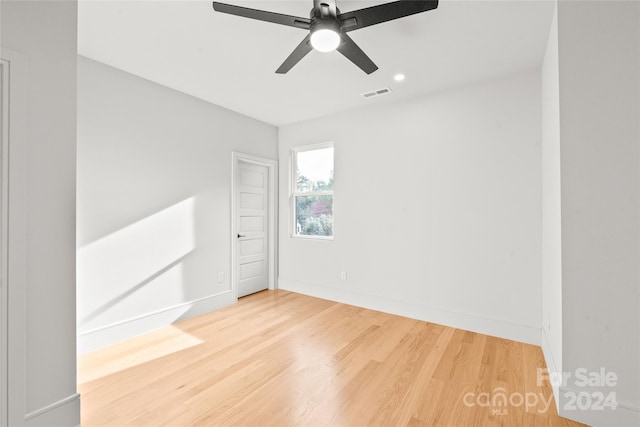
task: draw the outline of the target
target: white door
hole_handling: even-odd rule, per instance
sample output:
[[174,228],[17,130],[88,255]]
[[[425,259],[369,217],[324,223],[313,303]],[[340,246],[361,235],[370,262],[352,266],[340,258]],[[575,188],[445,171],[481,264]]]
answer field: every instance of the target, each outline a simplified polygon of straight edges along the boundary
[[268,288],[269,282],[269,205],[269,172],[268,167],[239,160],[237,171],[237,186],[236,190],[237,216],[237,243],[236,248],[238,297],[245,296]]

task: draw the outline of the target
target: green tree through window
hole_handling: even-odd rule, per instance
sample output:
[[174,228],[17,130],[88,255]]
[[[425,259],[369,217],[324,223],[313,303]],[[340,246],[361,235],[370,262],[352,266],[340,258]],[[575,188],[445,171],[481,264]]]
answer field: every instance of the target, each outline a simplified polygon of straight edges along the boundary
[[295,227],[294,234],[300,236],[308,236],[329,237],[333,236],[333,188],[334,180],[333,157],[333,146],[325,146],[320,148],[294,150],[295,176],[295,182],[293,190]]

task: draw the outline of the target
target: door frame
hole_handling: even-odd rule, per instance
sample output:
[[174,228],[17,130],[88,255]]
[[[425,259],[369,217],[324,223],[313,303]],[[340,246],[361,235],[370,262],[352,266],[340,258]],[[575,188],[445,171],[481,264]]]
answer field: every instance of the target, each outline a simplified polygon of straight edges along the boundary
[[278,161],[264,158],[233,151],[232,156],[231,203],[231,264],[230,268],[231,276],[230,285],[236,302],[238,298],[238,276],[237,265],[238,259],[237,255],[238,241],[237,219],[238,211],[237,203],[238,179],[237,175],[240,162],[243,162],[266,167],[268,171],[268,264],[269,271],[268,278],[268,289],[273,290],[277,289],[277,215],[278,211],[277,204],[277,181]]
[[23,425],[25,421],[26,406],[25,397],[25,361],[26,353],[25,342],[26,322],[25,291],[27,279],[27,223],[27,174],[28,62],[26,55],[1,47],[0,58],[2,64],[4,89],[8,89],[8,99],[3,100],[8,128],[0,138],[2,184],[0,222],[2,229],[0,241],[2,247],[0,260],[2,264],[3,296],[2,318],[0,322],[0,360],[0,367],[6,380],[0,386],[0,425]]

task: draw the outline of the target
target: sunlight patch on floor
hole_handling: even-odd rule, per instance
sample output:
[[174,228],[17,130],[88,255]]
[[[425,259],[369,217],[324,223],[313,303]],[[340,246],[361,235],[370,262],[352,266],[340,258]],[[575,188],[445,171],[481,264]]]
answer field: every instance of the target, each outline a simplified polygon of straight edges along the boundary
[[[196,346],[202,344],[203,340],[186,333],[174,326],[168,326],[145,335],[146,345],[140,345],[141,339],[140,337],[113,345],[109,348],[113,350],[113,354],[122,354],[118,356],[105,359],[104,355],[106,348],[80,356],[78,362],[78,383],[82,384],[126,370]],[[131,343],[136,343],[134,348]],[[127,349],[128,346],[133,348]]]

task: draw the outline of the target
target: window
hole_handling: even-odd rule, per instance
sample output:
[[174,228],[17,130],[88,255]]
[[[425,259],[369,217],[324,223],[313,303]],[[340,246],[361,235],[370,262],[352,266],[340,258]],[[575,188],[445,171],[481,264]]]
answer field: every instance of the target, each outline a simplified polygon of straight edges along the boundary
[[333,238],[333,195],[334,173],[334,149],[332,143],[295,148],[292,152],[292,163],[293,169],[292,184],[293,235],[298,237]]

